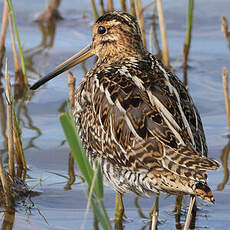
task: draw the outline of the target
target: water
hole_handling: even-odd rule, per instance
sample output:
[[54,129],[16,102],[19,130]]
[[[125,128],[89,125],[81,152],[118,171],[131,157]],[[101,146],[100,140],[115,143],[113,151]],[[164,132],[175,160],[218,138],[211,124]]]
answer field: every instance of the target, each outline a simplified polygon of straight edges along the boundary
[[[76,181],[71,190],[63,190],[68,180],[58,174],[68,177],[68,164],[69,150],[67,144],[63,144],[64,136],[59,121],[59,109],[68,97],[67,74],[63,74],[47,84],[32,95],[29,101],[18,100],[17,109],[20,110],[23,144],[26,149],[25,153],[29,168],[27,183],[31,186],[36,185],[35,190],[41,194],[32,198],[34,205],[29,209],[29,201],[26,208],[19,203],[14,219],[14,229],[20,230],[29,229],[79,229],[83,222],[87,200],[84,193],[85,185],[80,184],[80,179],[76,176]],[[207,5],[207,1],[195,1],[193,35],[189,63],[188,75],[190,92],[201,115],[207,139],[209,150],[209,156],[221,161],[222,151],[228,143],[228,130],[225,112],[225,105],[221,73],[224,65],[230,71],[228,44],[221,30],[221,15],[229,16],[230,6],[228,0],[222,0],[218,1],[210,0]],[[78,1],[66,0],[61,3],[60,12],[64,19],[56,24],[54,40],[51,44],[48,36],[46,44],[41,45],[42,37],[37,25],[33,20],[45,9],[45,1],[35,1],[29,4],[26,0],[14,2],[17,21],[28,67],[29,83],[33,83],[41,76],[54,69],[56,65],[72,55],[91,41],[91,27],[94,20],[92,15],[89,1]],[[230,229],[230,199],[230,185],[228,179],[222,191],[216,190],[224,179],[224,166],[217,171],[209,173],[209,183],[214,193],[216,200],[216,205],[210,205],[198,200],[198,210],[196,220],[196,229]],[[163,1],[171,61],[173,67],[177,58],[181,54],[185,35],[186,7],[186,1]],[[127,220],[124,224],[124,229],[149,229],[148,222],[148,214],[152,206],[154,199],[139,198],[139,205],[146,218],[141,217],[134,204],[135,194],[127,194],[124,200]],[[175,200],[174,196],[161,195],[160,202],[159,229],[176,229],[175,217],[173,212]],[[104,200],[107,212],[112,220],[114,214],[115,194],[111,189],[106,187]],[[6,43],[6,55],[9,61],[9,69],[12,76],[14,68],[10,36],[8,32]],[[90,211],[85,224],[85,229],[94,229],[94,216]],[[78,65],[73,71],[79,84],[84,73],[82,68]],[[151,8],[145,11],[147,34],[149,31]],[[0,150],[4,151],[4,137],[0,135]],[[181,59],[177,68],[178,75],[182,77]],[[87,70],[91,67],[94,60],[90,59],[86,64]],[[4,225],[4,215],[3,211],[0,215]],[[184,222],[185,216],[182,216],[181,221]],[[3,4],[1,0],[0,5],[1,11]],[[143,6],[149,2],[143,1]],[[228,165],[230,159],[226,156]],[[115,7],[120,7],[118,2]]]

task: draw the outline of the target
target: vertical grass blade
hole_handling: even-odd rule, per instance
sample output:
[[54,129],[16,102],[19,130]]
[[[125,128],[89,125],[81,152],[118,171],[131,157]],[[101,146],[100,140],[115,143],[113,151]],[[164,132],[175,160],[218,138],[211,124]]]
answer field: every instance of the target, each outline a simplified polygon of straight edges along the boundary
[[9,189],[6,177],[6,173],[5,173],[2,161],[2,156],[0,156],[0,178],[4,193],[5,197],[5,201],[6,207],[10,207],[11,206],[10,195]]
[[226,110],[226,114],[228,123],[229,131],[230,129],[230,108],[229,95],[228,80],[228,73],[226,67],[224,67],[222,71],[223,86],[224,90],[225,104]]
[[6,85],[6,90],[7,108],[7,117],[8,135],[8,146],[9,164],[9,173],[12,178],[14,178],[15,173],[14,168],[14,149],[13,130],[13,117],[12,106],[13,102],[12,98],[12,93],[10,81],[8,71],[7,59],[6,61],[5,74],[4,74]]
[[22,69],[25,79],[24,79],[26,84],[28,85],[28,81],[26,75],[26,70],[24,58],[23,52],[20,39],[18,30],[16,22],[16,18],[15,17],[13,5],[11,0],[7,0],[10,11],[10,15],[11,14],[14,26],[14,28],[17,40],[19,51],[20,56],[21,60]]
[[146,48],[146,43],[145,30],[145,26],[143,12],[141,1],[142,0],[135,0],[135,7],[136,15],[138,22],[138,23],[140,27],[142,38],[143,43]]
[[168,43],[167,38],[165,26],[164,19],[162,3],[162,0],[157,0],[157,6],[159,21],[161,35],[162,41],[162,45],[163,55],[162,53],[163,59],[163,63],[168,67],[170,66],[169,57]]
[[96,7],[95,1],[93,0],[91,0],[91,5],[93,12],[94,18],[95,20],[99,17]]
[[104,212],[104,209],[100,209],[100,207],[93,198],[91,201],[91,203],[93,211],[96,215],[102,226],[104,230],[110,230],[112,229],[108,218],[106,214],[106,212]]
[[190,48],[192,32],[193,18],[194,1],[195,0],[190,0],[188,1],[188,5],[187,22],[186,35],[184,47],[184,62],[183,64],[184,68],[187,68],[187,62]]
[[2,62],[4,57],[5,51],[5,41],[7,29],[8,23],[8,10],[9,12],[8,4],[5,0],[4,3],[4,8],[2,20],[1,29],[0,47],[0,70],[2,67]]
[[85,178],[88,184],[91,185],[92,180],[93,176],[93,171],[91,167],[85,154],[84,155],[84,151],[82,148],[81,142],[76,130],[75,125],[73,121],[68,115],[67,113],[62,113],[60,116],[60,121],[67,140],[70,147],[71,151],[78,166],[82,174]]
[[[88,197],[88,202],[90,202],[92,206],[94,212],[102,226],[104,230],[111,229],[111,226],[102,201],[104,193],[103,188],[103,178],[101,168],[98,164],[95,174],[86,156],[81,144],[80,139],[77,133],[74,122],[67,113],[62,113],[60,116],[60,121],[67,140],[69,144],[71,151],[78,166],[82,174],[86,180],[88,184],[90,189],[90,193],[87,193]],[[96,202],[95,196],[92,194],[93,190],[96,196],[97,200]]]
[[107,0],[107,8],[108,12],[112,12],[114,10],[113,1],[114,0]]

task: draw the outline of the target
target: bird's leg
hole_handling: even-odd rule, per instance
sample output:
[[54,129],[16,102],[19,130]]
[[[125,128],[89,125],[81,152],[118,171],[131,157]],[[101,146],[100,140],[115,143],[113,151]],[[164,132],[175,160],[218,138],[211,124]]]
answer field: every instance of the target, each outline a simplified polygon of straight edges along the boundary
[[159,212],[159,196],[157,193],[154,204],[151,210],[149,216],[150,214],[151,224],[151,229],[155,229],[153,230],[157,229],[158,216]]
[[188,230],[190,225],[192,216],[192,212],[195,201],[195,196],[193,195],[191,195],[190,200],[189,208],[186,219],[184,227],[184,230]]
[[122,196],[124,195],[120,194],[122,193],[116,192],[116,200],[115,215],[115,220],[121,220],[123,218],[124,214],[124,208]]
[[178,195],[177,194],[176,199],[175,205],[174,212],[176,212],[175,219],[176,217],[176,224],[177,228],[181,228],[180,218],[181,216],[181,211],[182,205],[183,195]]

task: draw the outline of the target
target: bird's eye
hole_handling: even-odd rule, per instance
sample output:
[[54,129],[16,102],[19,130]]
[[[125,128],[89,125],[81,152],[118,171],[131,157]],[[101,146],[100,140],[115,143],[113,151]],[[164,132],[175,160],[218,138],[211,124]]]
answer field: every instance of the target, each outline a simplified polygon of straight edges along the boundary
[[104,34],[106,32],[106,28],[103,26],[99,26],[98,29],[98,33],[100,34]]

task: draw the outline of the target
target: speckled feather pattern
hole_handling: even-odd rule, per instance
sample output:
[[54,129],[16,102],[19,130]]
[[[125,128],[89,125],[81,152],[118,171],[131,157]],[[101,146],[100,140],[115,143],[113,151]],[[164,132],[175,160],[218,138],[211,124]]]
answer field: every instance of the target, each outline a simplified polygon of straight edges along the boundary
[[[180,80],[163,65],[158,59],[143,48],[139,28],[134,18],[125,13],[115,12],[99,18],[93,28],[93,46],[98,57],[98,61],[84,77],[76,92],[75,118],[78,131],[87,154],[92,164],[96,161],[100,162],[106,181],[117,191],[123,193],[132,191],[138,194],[145,194],[150,195],[154,192],[166,192],[172,194],[195,194],[209,202],[215,202],[210,189],[206,184],[207,178],[206,170],[216,170],[220,165],[214,160],[207,158],[207,147],[204,132],[199,114],[188,92]],[[102,25],[108,30],[105,35],[97,35],[97,28]]]

